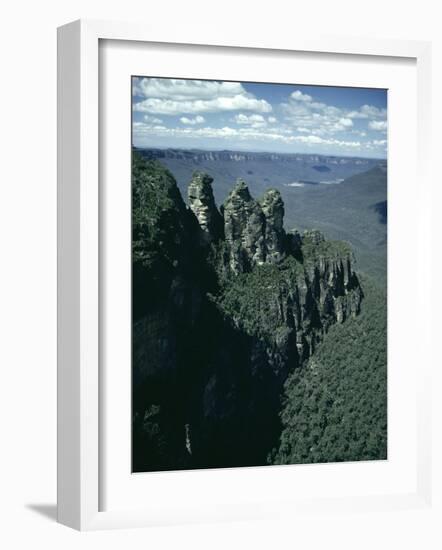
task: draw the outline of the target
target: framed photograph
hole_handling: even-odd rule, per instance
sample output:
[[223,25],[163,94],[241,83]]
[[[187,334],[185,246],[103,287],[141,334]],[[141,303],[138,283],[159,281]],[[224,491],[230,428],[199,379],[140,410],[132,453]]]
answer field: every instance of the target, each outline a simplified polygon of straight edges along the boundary
[[270,44],[258,37],[237,38],[172,36],[142,26],[79,20],[59,29],[58,88],[59,283],[58,432],[58,521],[81,530],[290,515],[352,509],[387,509],[427,506],[431,496],[429,412],[431,349],[428,345],[431,253],[428,215],[432,188],[428,177],[430,45],[426,43],[355,39],[284,37]]

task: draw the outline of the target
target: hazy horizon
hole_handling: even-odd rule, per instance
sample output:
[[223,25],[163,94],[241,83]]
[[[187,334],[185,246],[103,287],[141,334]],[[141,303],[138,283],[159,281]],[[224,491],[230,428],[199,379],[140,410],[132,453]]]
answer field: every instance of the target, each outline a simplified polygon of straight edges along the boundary
[[142,150],[158,150],[165,151],[169,150],[190,151],[197,152],[201,151],[206,152],[223,152],[238,153],[261,154],[274,154],[290,156],[314,156],[334,158],[362,159],[371,160],[388,161],[388,157],[355,155],[347,154],[333,154],[321,153],[313,151],[308,152],[292,151],[288,151],[261,149],[222,148],[187,147],[165,146],[138,146],[133,143],[133,147]]

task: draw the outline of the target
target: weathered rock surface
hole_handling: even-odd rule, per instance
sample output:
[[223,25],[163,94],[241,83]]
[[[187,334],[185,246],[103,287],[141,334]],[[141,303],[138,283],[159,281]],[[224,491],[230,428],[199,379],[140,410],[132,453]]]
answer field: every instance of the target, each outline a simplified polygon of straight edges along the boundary
[[238,180],[235,186],[225,202],[223,208],[225,238],[229,253],[229,265],[232,272],[236,274],[247,271],[255,265],[261,265],[265,262],[264,215],[260,206],[251,196],[247,186],[243,180]]
[[280,193],[275,190],[268,190],[260,201],[255,201],[251,196],[246,183],[242,180],[238,180],[235,186],[223,205],[223,210],[225,238],[229,254],[229,266],[232,273],[236,274],[246,272],[255,266],[263,265],[265,263],[278,263],[285,257],[286,237],[283,226],[284,206]]
[[358,314],[363,296],[354,268],[351,249],[345,243],[328,241],[317,231],[286,233],[283,227],[284,206],[278,191],[270,190],[258,201],[252,198],[244,181],[238,181],[219,212],[216,207],[211,188],[212,177],[196,172],[189,186],[189,210],[185,207],[172,176],[157,163],[143,161],[134,154],[134,235],[133,298],[134,302],[133,335],[133,393],[134,467],[136,471],[263,464],[280,433],[280,401],[283,384],[289,373],[305,364],[330,326]]
[[223,222],[222,217],[216,206],[211,185],[213,179],[210,175],[196,171],[193,175],[192,179],[188,187],[188,195],[189,207],[195,215],[202,231],[202,241],[208,243],[216,241],[221,238],[223,230]]
[[266,261],[269,263],[279,263],[285,257],[286,239],[286,235],[283,227],[284,209],[284,204],[279,191],[270,188],[264,195],[260,202],[261,207],[264,214],[265,220],[264,236],[266,251]]

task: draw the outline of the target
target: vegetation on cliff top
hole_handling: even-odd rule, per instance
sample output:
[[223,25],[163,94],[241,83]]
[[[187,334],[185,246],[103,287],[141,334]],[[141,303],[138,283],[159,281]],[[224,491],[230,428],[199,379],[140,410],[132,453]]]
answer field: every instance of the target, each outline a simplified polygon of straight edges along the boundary
[[325,238],[319,239],[315,236],[320,233],[317,231],[311,231],[303,233],[302,246],[302,250],[304,263],[308,265],[315,263],[318,259],[327,260],[340,260],[349,257],[353,257],[352,249],[349,243],[344,241],[324,239]]
[[279,265],[267,264],[255,267],[251,272],[237,275],[234,279],[224,285],[221,292],[214,300],[225,317],[241,324],[242,328],[250,335],[258,335],[262,337],[274,337],[274,333],[279,327],[274,322],[285,324],[282,319],[271,315],[274,308],[270,302],[278,295],[288,295],[296,285],[296,280],[301,282],[304,274],[303,266],[294,257],[288,257]]
[[159,255],[163,259],[173,262],[179,254],[179,249],[186,230],[186,223],[188,219],[186,207],[177,186],[173,175],[156,161],[147,161],[138,153],[134,150],[132,165],[132,242],[133,262],[140,262],[148,267]]

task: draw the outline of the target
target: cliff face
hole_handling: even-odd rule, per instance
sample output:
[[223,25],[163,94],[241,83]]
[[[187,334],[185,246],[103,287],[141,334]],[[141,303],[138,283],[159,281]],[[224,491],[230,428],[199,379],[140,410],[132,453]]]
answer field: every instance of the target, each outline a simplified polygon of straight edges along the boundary
[[285,233],[283,228],[284,206],[279,192],[275,190],[268,190],[260,201],[256,201],[252,198],[244,181],[239,179],[223,206],[223,211],[225,239],[229,256],[227,266],[232,274],[243,273],[249,271],[254,267],[268,263],[279,263],[285,256]]
[[144,160],[134,153],[133,200],[133,370],[134,390],[133,413],[134,445],[134,471],[266,464],[267,455],[281,432],[278,414],[283,384],[289,373],[305,364],[329,327],[359,313],[362,296],[350,249],[345,243],[326,241],[318,231],[286,234],[283,227],[284,205],[278,192],[269,189],[259,201],[252,198],[244,181],[238,181],[219,212],[211,190],[212,177],[201,173],[195,173],[188,187],[189,208],[185,207],[172,176],[157,163]]
[[[338,157],[326,155],[308,154],[273,153],[265,152],[255,152],[233,151],[228,150],[220,151],[193,150],[177,149],[143,149],[139,151],[149,160],[159,160],[176,159],[182,161],[191,161],[196,164],[205,161],[216,161],[241,162],[253,161],[264,162],[269,161],[286,162],[290,162],[294,160],[299,160],[303,162],[321,163],[327,166],[332,166],[337,164],[346,165],[350,165],[354,164],[370,168],[373,164],[372,159],[362,158],[356,158]],[[321,171],[328,171],[324,169]]]

